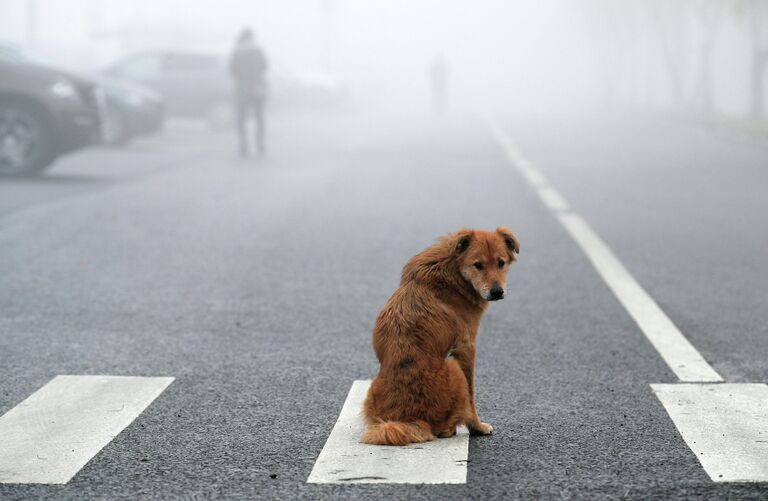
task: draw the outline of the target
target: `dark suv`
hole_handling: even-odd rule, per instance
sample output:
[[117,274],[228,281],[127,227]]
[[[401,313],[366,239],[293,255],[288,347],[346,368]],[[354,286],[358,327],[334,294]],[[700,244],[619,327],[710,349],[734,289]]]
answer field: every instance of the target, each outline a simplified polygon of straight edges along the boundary
[[81,147],[96,143],[100,140],[100,113],[102,98],[97,88],[90,82],[56,69],[11,59],[0,57],[0,174],[17,175],[29,174],[42,170],[53,162],[58,156]]

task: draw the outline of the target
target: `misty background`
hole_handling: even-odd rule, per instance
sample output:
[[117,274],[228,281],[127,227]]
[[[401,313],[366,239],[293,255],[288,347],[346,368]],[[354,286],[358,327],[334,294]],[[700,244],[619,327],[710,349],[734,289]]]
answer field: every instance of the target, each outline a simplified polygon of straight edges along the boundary
[[[0,500],[59,499],[454,499],[768,499],[768,458],[765,437],[768,395],[768,106],[765,77],[768,64],[768,0],[0,0]],[[403,264],[441,236],[463,227],[492,229],[505,225],[518,236],[523,250],[508,279],[505,300],[488,308],[477,351],[477,402],[494,435],[473,440],[444,472],[466,471],[466,484],[438,485],[416,449],[408,462],[382,456],[381,471],[368,469],[364,453],[331,467],[336,487],[307,482],[337,422],[351,388],[376,375],[380,365],[370,340],[377,316],[399,283]],[[36,407],[40,389],[62,375],[176,379],[137,409],[122,390],[53,392],[49,407]],[[388,465],[404,466],[428,480],[424,485],[351,486],[347,483],[398,479]],[[338,450],[355,451],[359,435],[347,435]],[[109,423],[131,413],[122,433]],[[684,429],[707,435],[691,446]]]
[[122,57],[151,49],[193,49],[225,54],[231,49],[234,36],[243,26],[253,26],[260,43],[276,64],[333,75],[348,84],[353,103],[386,106],[428,106],[427,72],[430,61],[441,55],[449,66],[451,106],[475,110],[496,109],[549,111],[600,110],[613,106],[761,117],[765,91],[763,83],[767,49],[764,2],[749,0],[576,0],[486,0],[474,2],[453,0],[388,1],[360,0],[324,0],[187,2],[182,0],[111,2],[99,0],[0,0],[0,39],[21,45],[68,69],[95,71]]

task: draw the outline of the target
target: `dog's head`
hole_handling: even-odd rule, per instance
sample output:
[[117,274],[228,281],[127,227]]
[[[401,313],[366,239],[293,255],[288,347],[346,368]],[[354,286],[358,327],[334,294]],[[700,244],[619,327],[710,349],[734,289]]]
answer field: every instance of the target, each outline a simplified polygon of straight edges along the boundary
[[506,276],[512,262],[516,261],[516,255],[519,254],[520,246],[518,239],[511,231],[503,227],[499,227],[495,231],[462,230],[454,235],[456,255],[461,275],[470,283],[478,294],[486,301],[495,301],[503,298],[506,293]]

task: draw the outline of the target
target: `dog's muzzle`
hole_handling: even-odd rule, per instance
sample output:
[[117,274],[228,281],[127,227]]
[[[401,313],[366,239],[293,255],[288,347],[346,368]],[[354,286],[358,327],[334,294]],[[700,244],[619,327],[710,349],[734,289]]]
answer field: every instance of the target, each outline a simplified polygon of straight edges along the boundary
[[489,295],[488,300],[493,301],[499,300],[503,298],[504,296],[504,289],[498,286],[493,286],[489,292]]

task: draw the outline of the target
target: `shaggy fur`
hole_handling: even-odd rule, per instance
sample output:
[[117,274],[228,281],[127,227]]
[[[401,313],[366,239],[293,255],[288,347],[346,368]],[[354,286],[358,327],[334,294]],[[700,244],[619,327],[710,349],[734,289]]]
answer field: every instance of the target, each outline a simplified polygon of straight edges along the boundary
[[490,300],[501,299],[505,292],[506,274],[520,248],[518,239],[506,227],[493,231],[461,230],[445,237],[410,260],[403,269],[400,285],[379,314],[373,333],[373,346],[381,367],[370,388],[362,411],[368,428],[361,438],[363,443],[385,445],[402,445],[455,435],[457,425],[464,423],[472,434],[490,434],[493,428],[479,419],[475,403],[474,371],[476,351],[476,338],[481,318]]

